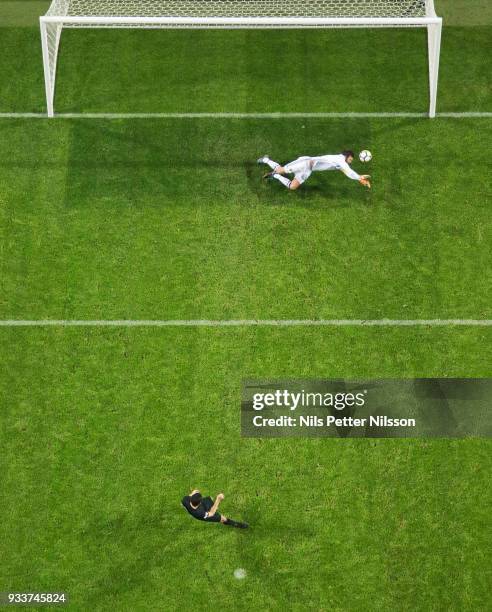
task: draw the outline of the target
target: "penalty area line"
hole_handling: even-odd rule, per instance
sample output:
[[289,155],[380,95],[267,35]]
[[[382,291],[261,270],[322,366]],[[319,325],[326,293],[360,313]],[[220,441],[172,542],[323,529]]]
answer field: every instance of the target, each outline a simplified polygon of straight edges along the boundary
[[216,328],[239,327],[488,327],[492,326],[492,320],[472,319],[429,319],[401,320],[385,319],[371,320],[358,319],[308,320],[292,320],[286,319],[270,320],[266,319],[238,320],[52,320],[0,320],[0,327],[18,328],[23,327],[115,327],[119,328],[144,327],[201,327]]
[[[89,113],[63,113],[55,114],[54,119],[104,119],[108,120],[129,119],[262,119],[274,120],[289,119],[334,119],[338,118],[349,119],[374,118],[428,118],[428,113],[406,112],[321,112],[317,113],[301,112],[284,113],[280,112],[268,113],[236,113],[220,112],[186,113]],[[453,118],[457,119],[470,118],[492,118],[492,112],[444,112],[436,114],[436,118]],[[0,119],[48,119],[47,113],[0,113]]]

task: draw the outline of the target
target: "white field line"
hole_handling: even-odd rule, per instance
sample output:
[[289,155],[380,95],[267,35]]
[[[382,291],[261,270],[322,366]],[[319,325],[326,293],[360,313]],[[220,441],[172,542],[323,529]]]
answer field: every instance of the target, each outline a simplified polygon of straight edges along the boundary
[[[54,119],[104,119],[108,120],[119,119],[268,119],[272,120],[287,119],[329,119],[344,118],[349,119],[372,118],[428,118],[428,113],[396,112],[376,112],[372,113],[352,112],[300,113],[205,113],[64,113],[56,114]],[[453,118],[457,119],[468,118],[492,118],[492,112],[450,112],[437,114],[437,118]],[[0,119],[49,119],[45,113],[0,113]]]
[[210,327],[214,328],[221,327],[452,327],[456,326],[465,327],[492,327],[492,320],[480,319],[417,319],[413,320],[407,319],[402,320],[384,319],[369,320],[359,319],[309,319],[301,320],[288,319],[258,320],[254,319],[234,320],[54,320],[49,319],[45,320],[0,320],[0,327],[129,327]]

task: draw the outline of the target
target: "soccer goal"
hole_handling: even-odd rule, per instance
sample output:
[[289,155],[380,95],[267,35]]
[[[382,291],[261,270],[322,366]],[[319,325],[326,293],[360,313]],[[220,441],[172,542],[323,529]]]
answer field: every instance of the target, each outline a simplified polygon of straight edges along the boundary
[[48,116],[53,117],[57,61],[61,35],[63,28],[151,28],[172,29],[181,28],[242,29],[363,28],[418,27],[427,28],[430,95],[429,117],[435,117],[436,110],[442,19],[436,16],[433,0],[53,0],[47,14],[40,18],[43,57]]

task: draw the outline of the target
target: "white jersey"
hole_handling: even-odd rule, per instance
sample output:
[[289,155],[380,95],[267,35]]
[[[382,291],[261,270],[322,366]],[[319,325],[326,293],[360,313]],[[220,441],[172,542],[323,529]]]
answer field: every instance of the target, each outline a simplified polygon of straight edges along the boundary
[[348,164],[343,154],[339,154],[335,155],[329,155],[314,157],[310,158],[312,165],[312,171],[340,170],[348,177],[354,180],[360,180],[360,175],[355,172]]
[[294,174],[296,178],[301,184],[307,180],[313,171],[340,170],[349,178],[358,181],[361,177],[348,164],[343,154],[329,155],[315,157],[303,156],[284,166],[284,172]]

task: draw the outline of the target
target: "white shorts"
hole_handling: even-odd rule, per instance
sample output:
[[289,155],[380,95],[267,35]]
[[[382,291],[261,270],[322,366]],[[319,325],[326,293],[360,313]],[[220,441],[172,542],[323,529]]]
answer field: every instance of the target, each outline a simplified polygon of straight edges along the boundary
[[295,175],[295,179],[301,184],[307,180],[312,173],[311,160],[310,156],[303,156],[291,162],[284,166],[285,173],[293,174]]

